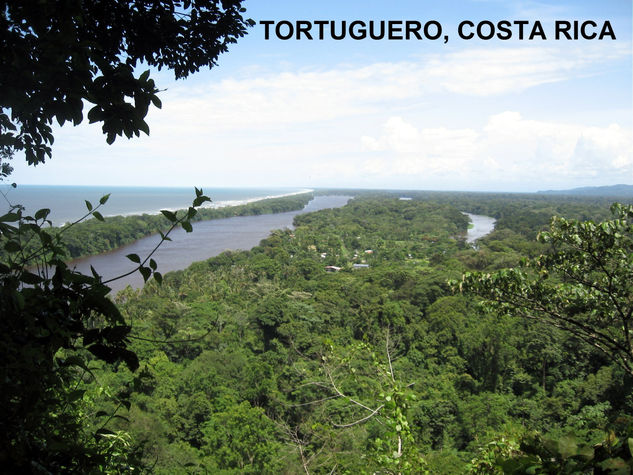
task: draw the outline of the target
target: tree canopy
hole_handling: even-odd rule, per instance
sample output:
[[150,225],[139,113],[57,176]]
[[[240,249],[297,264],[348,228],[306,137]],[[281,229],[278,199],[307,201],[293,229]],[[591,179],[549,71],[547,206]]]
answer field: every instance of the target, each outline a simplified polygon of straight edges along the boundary
[[[145,119],[150,106],[162,106],[149,70],[139,73],[139,66],[171,69],[177,78],[184,78],[205,66],[213,67],[219,55],[244,34],[253,21],[243,18],[242,0],[143,0],[94,2],[78,0],[16,0],[0,1],[0,180],[12,173],[7,161],[22,150],[29,164],[43,163],[52,154],[53,122],[79,124],[83,120],[85,103],[93,104],[87,114],[89,122],[100,122],[108,143],[123,135],[129,138],[150,131]],[[92,377],[89,361],[125,362],[132,371],[139,366],[135,352],[128,350],[130,326],[107,295],[110,289],[94,269],[91,276],[82,275],[64,265],[69,251],[61,237],[73,224],[56,233],[47,233],[49,209],[41,209],[28,217],[17,204],[0,218],[0,336],[0,349],[3,414],[0,418],[0,464],[9,472],[27,471],[47,473],[130,472],[134,465],[126,437],[105,428],[121,407],[129,406],[126,390],[110,399],[117,401],[112,409],[93,413],[101,423],[88,429],[84,417],[90,406],[82,385]],[[210,199],[197,189],[191,208],[179,213],[161,211],[169,225],[160,242],[178,225],[190,233],[197,206]],[[153,258],[132,254],[128,257],[147,282],[152,275],[160,284],[162,277]],[[86,200],[87,217],[104,221],[98,209],[108,200],[106,194],[95,208]]]
[[141,0],[94,2],[78,0],[10,0],[0,2],[0,149],[4,163],[17,151],[24,151],[29,164],[43,163],[52,154],[51,149],[54,139],[51,125],[55,119],[61,126],[68,121],[76,125],[83,121],[85,103],[92,104],[86,116],[91,123],[100,122],[108,144],[123,135],[129,138],[150,131],[145,119],[150,105],[160,107],[161,103],[157,96],[158,88],[147,71],[138,74],[136,67],[150,66],[172,70],[177,78],[184,78],[206,66],[214,66],[219,55],[244,35],[253,22],[243,17],[242,0]]
[[[491,275],[506,267],[518,265],[523,251],[555,257],[555,250],[567,250],[566,244],[534,243],[512,230],[524,228],[525,223],[510,222],[511,227],[483,238],[474,249],[461,238],[469,222],[457,209],[422,199],[412,192],[412,200],[400,201],[397,196],[357,197],[345,207],[297,216],[294,230],[278,231],[249,251],[227,253],[166,276],[162,287],[151,283],[140,292],[121,292],[116,300],[126,321],[135,321],[132,345],[142,364],[134,374],[122,368],[116,375],[120,387],[130,380],[138,392],[131,394],[130,422],[109,425],[127,430],[133,443],[145,450],[141,457],[159,473],[175,473],[185,464],[210,473],[419,473],[445,474],[468,473],[630,473],[631,376],[595,348],[567,331],[517,316],[483,312],[473,296],[452,295],[446,280],[459,278],[464,272],[482,269]],[[551,203],[553,212],[574,223],[565,203]],[[524,201],[524,213],[540,215],[541,203]],[[201,336],[191,345],[146,342],[178,340]],[[584,208],[597,227],[603,213]],[[528,236],[540,228],[540,219],[529,220]],[[551,270],[548,280],[553,286],[563,279]],[[625,241],[609,250],[612,255],[628,247]],[[506,207],[504,197],[495,206]]]
[[461,290],[471,292],[486,298],[500,311],[540,321],[564,330],[599,350],[633,376],[633,289],[630,284],[633,277],[632,257],[633,253],[633,207],[615,204],[611,207],[613,219],[600,222],[571,220],[555,217],[551,220],[550,232],[539,233],[539,240],[551,246],[551,252],[534,259],[524,261],[523,266],[493,273],[466,273],[460,285]]

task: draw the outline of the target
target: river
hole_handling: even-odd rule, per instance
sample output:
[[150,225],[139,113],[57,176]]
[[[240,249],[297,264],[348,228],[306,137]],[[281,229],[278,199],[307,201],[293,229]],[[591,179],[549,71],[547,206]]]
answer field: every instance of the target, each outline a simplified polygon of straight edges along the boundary
[[494,226],[496,221],[494,218],[488,216],[471,214],[472,213],[463,213],[468,215],[472,222],[473,226],[467,230],[467,234],[466,241],[472,244],[478,239],[486,235],[494,230]]
[[[158,264],[158,271],[162,273],[184,269],[194,262],[205,260],[228,250],[247,250],[257,245],[275,229],[292,228],[293,219],[298,214],[345,206],[351,196],[318,196],[308,203],[304,209],[290,212],[252,216],[244,216],[210,220],[193,223],[193,233],[187,233],[181,229],[174,230],[170,236],[172,240],[164,242],[153,257]],[[107,253],[75,260],[68,265],[82,273],[90,275],[92,265],[105,281],[128,272],[134,268],[134,264],[125,257],[129,253],[137,254],[142,258],[148,255],[160,240],[159,235],[152,235]],[[130,275],[108,284],[115,293],[129,285],[135,288],[143,287],[143,279],[139,272]]]

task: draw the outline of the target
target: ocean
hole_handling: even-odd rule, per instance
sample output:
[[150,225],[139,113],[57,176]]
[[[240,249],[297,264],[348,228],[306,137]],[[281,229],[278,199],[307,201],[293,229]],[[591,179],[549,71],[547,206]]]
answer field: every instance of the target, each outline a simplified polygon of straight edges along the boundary
[[[176,210],[189,207],[195,196],[194,188],[156,187],[83,186],[18,185],[15,189],[6,184],[0,184],[0,190],[6,197],[0,196],[0,213],[5,214],[11,205],[20,204],[26,208],[27,214],[33,215],[38,209],[47,208],[51,210],[49,218],[56,227],[68,222],[73,222],[87,213],[85,200],[90,201],[95,208],[103,195],[110,193],[110,197],[106,204],[99,210],[103,216],[150,214],[156,214],[162,209]],[[206,206],[217,207],[242,204],[261,199],[290,195],[312,190],[297,188],[203,188],[204,193],[213,200]]]

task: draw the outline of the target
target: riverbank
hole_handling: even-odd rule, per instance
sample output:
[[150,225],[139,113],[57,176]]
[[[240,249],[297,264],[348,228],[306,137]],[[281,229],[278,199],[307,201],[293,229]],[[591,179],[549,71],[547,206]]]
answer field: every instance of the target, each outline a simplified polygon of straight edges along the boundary
[[[64,228],[55,228],[52,232],[64,232],[64,242],[72,259],[91,256],[109,252],[148,236],[156,234],[160,231],[165,232],[170,226],[169,221],[161,214],[146,214],[142,215],[105,217],[102,221],[95,219],[89,219],[75,225]],[[254,199],[246,204],[214,208],[199,208],[192,221],[198,221],[219,219],[236,216],[246,216],[279,213],[303,209],[314,196],[310,193],[297,194],[293,193],[286,196],[277,198]]]
[[[209,209],[213,210],[217,209],[230,207],[237,208],[257,202],[271,200],[276,200],[301,195],[308,195],[313,196],[315,190],[311,189],[304,189],[298,191],[275,195],[237,200],[215,201],[203,204],[198,210],[203,214],[205,210]],[[166,208],[160,208],[174,212],[179,210],[183,207],[168,207]],[[154,210],[142,214],[149,214],[158,215],[161,210]],[[130,216],[137,215],[140,213],[130,213],[126,214],[122,214],[122,216]],[[113,215],[107,215],[107,217],[111,217]]]
[[496,222],[495,218],[488,216],[472,214],[473,213],[464,213],[470,218],[472,226],[469,226],[466,236],[466,242],[472,244],[478,239],[488,234],[493,231]]
[[[85,199],[96,205],[102,196],[109,194],[110,196],[106,206],[99,210],[105,217],[120,216],[131,216],[147,214],[157,214],[164,209],[172,211],[189,207],[194,195],[194,187],[152,187],[140,186],[28,185],[19,184],[16,188],[0,183],[0,189],[7,199],[0,202],[0,214],[7,213],[11,203],[24,206],[27,215],[33,215],[39,209],[46,208],[51,210],[48,219],[52,221],[53,226],[60,226],[77,220],[86,214]],[[243,205],[259,200],[281,198],[292,195],[312,192],[311,189],[299,187],[224,188],[218,187],[202,187],[204,193],[212,199],[212,203],[206,203],[205,207],[214,208]]]
[[[271,214],[263,214],[247,216],[234,216],[197,222],[193,224],[193,233],[187,233],[181,229],[175,230],[170,236],[172,240],[163,243],[153,258],[158,262],[160,273],[184,269],[194,262],[214,257],[227,250],[247,250],[257,245],[275,229],[292,228],[294,217],[299,214],[344,206],[351,196],[318,196],[307,203],[302,209]],[[80,272],[90,274],[92,265],[105,281],[130,271],[134,266],[125,256],[131,253],[137,254],[142,257],[148,255],[161,238],[155,234],[106,253],[75,260],[69,263],[69,267],[74,268]],[[143,278],[138,272],[124,278],[113,281],[109,285],[115,293],[129,285],[136,289],[143,286]]]

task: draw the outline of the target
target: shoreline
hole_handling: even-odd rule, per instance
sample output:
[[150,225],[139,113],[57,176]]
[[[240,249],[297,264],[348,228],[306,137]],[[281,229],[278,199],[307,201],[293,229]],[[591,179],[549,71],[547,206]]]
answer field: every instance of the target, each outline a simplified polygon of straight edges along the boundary
[[[204,261],[225,251],[249,250],[268,237],[273,230],[291,227],[295,216],[302,213],[344,206],[352,196],[335,196],[316,197],[301,209],[255,215],[231,216],[218,219],[211,219],[194,223],[194,233],[187,233],[181,229],[176,229],[172,235],[172,241],[164,243],[153,257],[159,263],[159,269],[163,275],[169,272],[183,269],[195,262]],[[84,274],[90,274],[92,265],[105,280],[126,273],[136,265],[124,257],[131,252],[143,257],[155,247],[157,236],[154,234],[105,252],[77,258],[67,262],[68,266]],[[134,288],[143,287],[144,283],[141,275],[136,272],[119,281],[114,281],[109,284],[114,295],[129,284]],[[321,203],[315,207],[311,205],[315,200]]]
[[[299,191],[276,195],[268,195],[261,197],[249,198],[241,200],[228,200],[213,202],[199,206],[197,209],[201,210],[206,209],[217,209],[236,206],[239,206],[269,199],[276,199],[308,193],[314,193],[315,189],[304,189]],[[172,211],[173,212],[185,209],[181,207],[164,207],[159,209],[148,211],[134,211],[129,213],[119,214],[104,214],[105,219],[119,216],[125,217],[148,215],[159,215],[162,210]],[[69,223],[65,223],[64,226]]]
[[[291,199],[295,196],[300,197],[305,196],[305,199],[301,199],[302,207],[291,207],[287,209],[276,210],[273,205],[272,209],[261,214],[273,215],[290,211],[303,211],[314,198],[313,192],[301,191],[279,195],[243,200],[236,200],[232,202],[245,202],[241,204],[226,204],[214,207],[198,207],[199,212],[192,220],[193,226],[203,223],[236,216],[255,216],[261,213],[245,213],[213,216],[215,215],[209,213],[223,213],[248,209],[250,205],[255,205],[260,202],[277,202]],[[118,219],[126,221],[137,219],[142,221],[146,227],[136,229],[144,234],[134,239],[121,239],[117,246],[105,248],[98,252],[90,252],[70,253],[67,263],[96,256],[101,256],[109,254],[131,245],[141,240],[155,236],[159,234],[158,228],[150,232],[144,232],[148,227],[154,226],[157,219],[164,219],[159,211],[155,214],[133,215],[117,215],[105,217],[107,219]],[[79,228],[98,226],[102,224],[92,219],[87,219],[75,225]],[[183,208],[174,208],[174,212],[183,210]],[[60,232],[64,230],[64,227],[56,227]],[[73,242],[66,240],[67,246]],[[228,201],[224,203],[232,203]]]
[[[84,201],[90,201],[95,208],[103,196],[107,194],[111,195],[106,205],[97,209],[105,218],[140,216],[154,216],[160,214],[161,210],[175,211],[189,208],[195,196],[193,187],[147,187],[127,186],[111,187],[72,185],[21,185],[14,189],[10,187],[6,190],[6,198],[0,206],[0,215],[10,211],[10,207],[18,204],[24,207],[25,215],[34,215],[39,209],[51,209],[48,218],[53,228],[61,228],[82,218],[88,213]],[[204,203],[199,209],[208,213],[210,209],[218,209],[246,204],[267,199],[290,196],[315,191],[314,187],[304,186],[293,187],[202,187],[204,193],[214,201]]]

